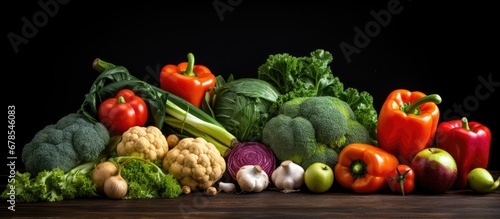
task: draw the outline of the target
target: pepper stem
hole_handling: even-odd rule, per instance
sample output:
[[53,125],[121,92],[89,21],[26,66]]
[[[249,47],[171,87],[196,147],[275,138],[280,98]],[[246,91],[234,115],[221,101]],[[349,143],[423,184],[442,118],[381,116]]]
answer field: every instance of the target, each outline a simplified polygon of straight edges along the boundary
[[118,104],[122,104],[127,102],[126,101],[124,97],[123,96],[119,96],[117,102]]
[[462,128],[464,128],[464,129],[469,131],[471,130],[469,126],[468,121],[466,117],[463,117],[461,121],[462,121]]
[[115,65],[111,63],[104,61],[98,58],[94,59],[94,60],[92,64],[92,67],[100,73],[109,68],[114,67],[115,67]]
[[195,76],[196,78],[197,74],[194,71],[194,61],[195,63],[194,55],[192,53],[188,53],[187,57],[188,61],[188,64],[186,70],[181,73],[184,75],[191,76]]
[[355,179],[364,177],[366,174],[366,163],[362,160],[356,160],[352,162],[350,166],[350,172],[351,174]]
[[408,114],[419,114],[420,112],[418,109],[418,107],[424,103],[431,102],[438,104],[441,103],[442,99],[441,98],[438,94],[432,94],[423,97],[415,101],[409,105],[404,109],[404,112]]

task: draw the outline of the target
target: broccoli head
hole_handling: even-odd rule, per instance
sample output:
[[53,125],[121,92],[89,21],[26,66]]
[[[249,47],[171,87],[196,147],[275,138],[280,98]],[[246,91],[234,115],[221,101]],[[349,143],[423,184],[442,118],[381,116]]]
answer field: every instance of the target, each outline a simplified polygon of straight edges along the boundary
[[92,161],[98,157],[101,152],[105,149],[110,140],[110,134],[102,123],[93,123],[86,119],[83,115],[75,113],[71,113],[61,118],[56,124],[51,124],[46,126],[41,130],[36,133],[32,140],[23,147],[22,158],[24,164],[27,171],[36,176],[41,171],[59,168],[65,172],[70,170],[82,163]]
[[[333,168],[337,161],[337,156],[341,149],[349,142],[359,141],[363,140],[364,143],[371,143],[363,138],[364,134],[358,134],[358,132],[367,133],[366,129],[361,125],[361,128],[354,124],[359,124],[355,119],[355,115],[347,103],[335,97],[329,96],[316,96],[312,97],[304,97],[296,98],[286,102],[280,107],[278,115],[270,119],[264,127],[262,135],[262,141],[271,148],[279,160],[291,160],[306,169],[311,164],[315,162],[322,162],[327,164]],[[350,130],[355,127],[356,129]]]
[[372,142],[368,129],[362,125],[362,124],[355,120],[348,120],[347,126],[348,126],[347,132],[345,136],[346,138],[344,143],[342,146],[335,149],[338,153],[346,146],[349,144],[354,143],[368,143]]

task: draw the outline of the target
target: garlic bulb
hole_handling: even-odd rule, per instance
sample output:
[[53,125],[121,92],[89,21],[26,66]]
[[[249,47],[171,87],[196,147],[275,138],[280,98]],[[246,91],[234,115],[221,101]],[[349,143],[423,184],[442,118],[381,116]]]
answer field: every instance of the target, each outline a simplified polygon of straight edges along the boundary
[[304,176],[305,170],[299,165],[295,163],[290,160],[285,160],[274,170],[271,176],[271,179],[274,185],[283,192],[287,193],[299,191],[299,188],[303,185],[304,181]]
[[236,179],[241,189],[245,192],[260,192],[267,188],[269,184],[269,178],[266,172],[262,170],[262,168],[258,165],[243,165],[238,171],[236,175]]

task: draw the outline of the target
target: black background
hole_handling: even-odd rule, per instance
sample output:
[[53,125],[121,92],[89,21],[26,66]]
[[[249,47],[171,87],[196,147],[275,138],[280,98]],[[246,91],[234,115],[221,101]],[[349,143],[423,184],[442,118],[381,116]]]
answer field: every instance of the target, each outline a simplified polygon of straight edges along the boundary
[[[78,109],[98,73],[90,67],[95,57],[126,67],[137,77],[157,86],[160,68],[167,64],[174,64],[185,60],[188,52],[194,53],[197,63],[209,67],[214,74],[227,76],[232,73],[237,77],[257,77],[257,68],[264,63],[270,54],[289,53],[295,56],[307,56],[316,49],[325,49],[333,54],[332,71],[347,86],[373,94],[376,109],[380,108],[385,98],[392,90],[400,88],[440,94],[444,101],[439,106],[442,113],[452,112],[441,117],[441,121],[459,118],[463,115],[453,110],[454,105],[462,105],[470,121],[477,121],[489,127],[493,134],[488,169],[500,170],[498,142],[499,131],[498,111],[494,105],[499,100],[498,51],[499,47],[498,14],[493,5],[467,1],[442,3],[415,0],[353,1],[300,1],[295,3],[288,1],[259,2],[246,0],[234,1],[184,1],[180,3],[163,3],[147,1],[71,1],[41,0],[50,7],[48,12],[36,1],[7,1],[2,6],[4,101],[8,106],[15,105],[16,121],[16,168],[22,168],[21,157],[22,147],[44,126],[54,123],[61,117]],[[391,2],[399,3],[399,13],[391,15],[388,25],[374,29],[369,43],[356,54],[351,54],[349,63],[339,45],[343,42],[354,46],[355,26],[362,30],[376,20],[369,11],[379,12],[386,10]],[[13,34],[25,38],[27,42],[15,46],[9,39]],[[479,81],[481,77],[498,83],[489,90]],[[24,17],[35,27],[36,32],[23,32],[27,25]],[[488,98],[478,98],[478,88],[481,94],[489,93]],[[220,12],[213,6],[218,2]],[[4,147],[2,154],[9,149]]]

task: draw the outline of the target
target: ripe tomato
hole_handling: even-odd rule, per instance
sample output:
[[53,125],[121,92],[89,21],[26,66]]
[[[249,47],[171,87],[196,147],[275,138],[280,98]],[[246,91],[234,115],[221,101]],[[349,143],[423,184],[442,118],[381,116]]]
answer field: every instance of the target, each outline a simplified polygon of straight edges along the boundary
[[393,171],[388,174],[387,178],[388,184],[392,192],[398,193],[403,195],[408,194],[412,192],[415,186],[415,176],[414,172],[410,166],[403,164],[399,164]]

